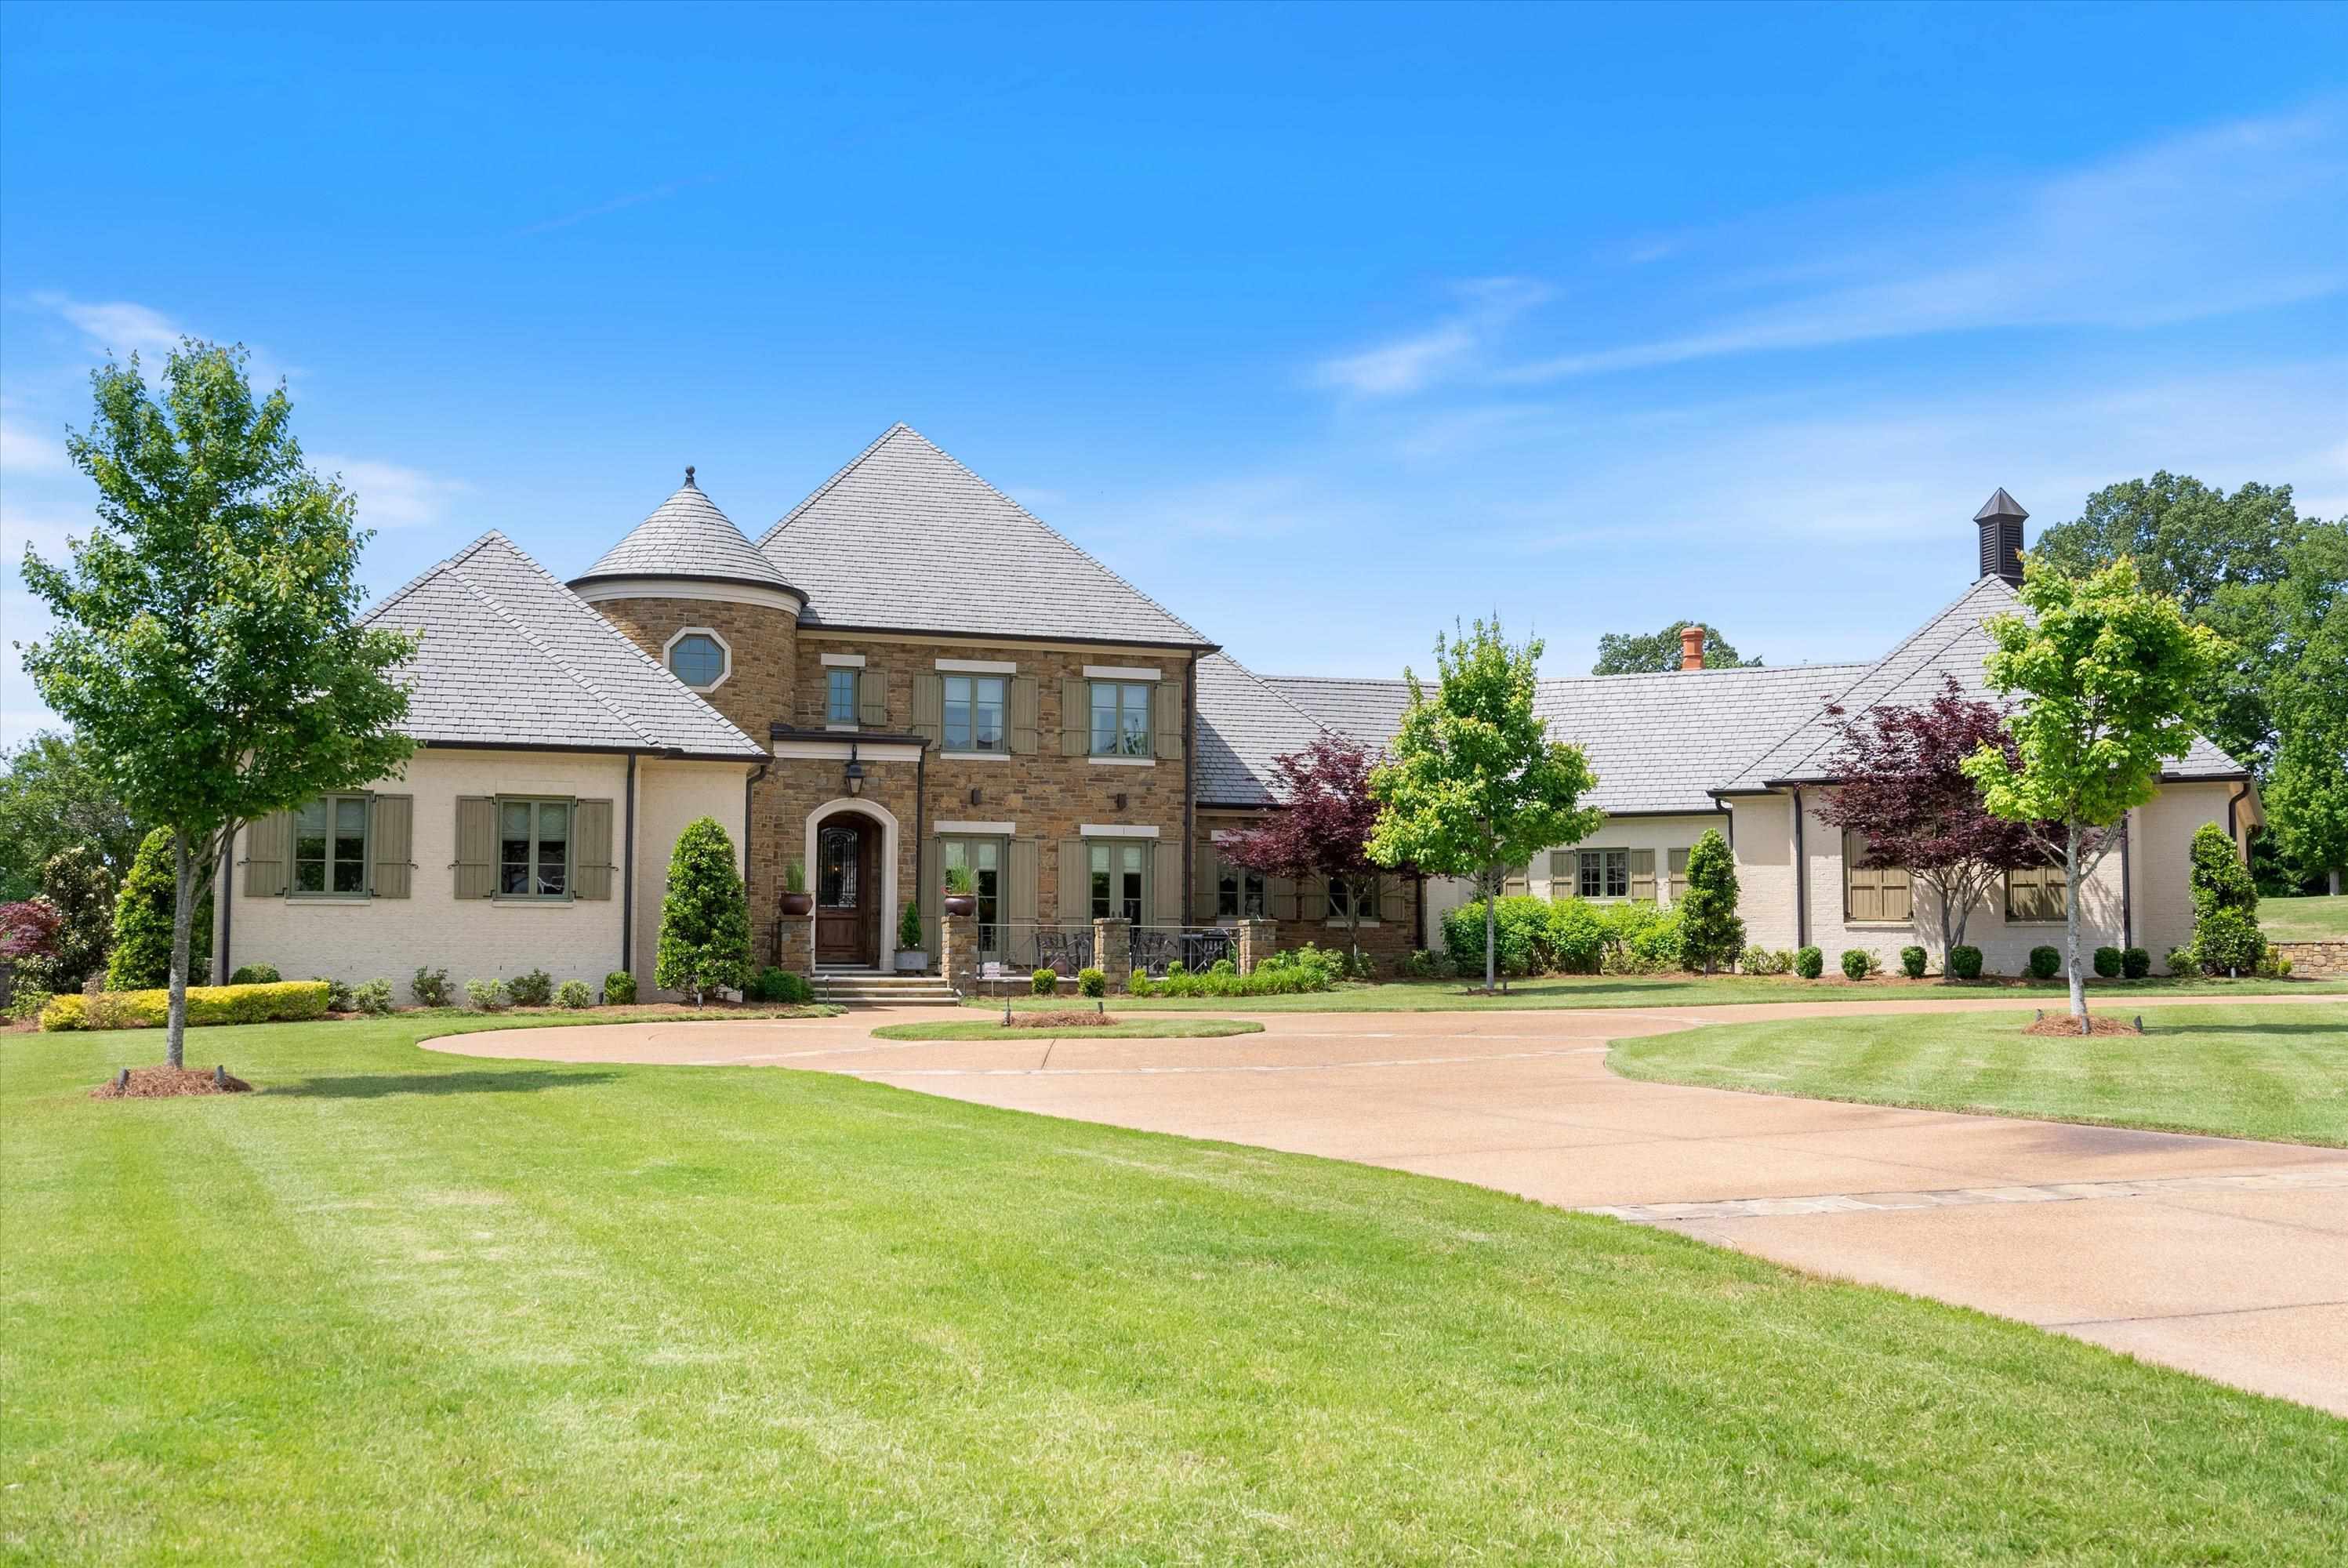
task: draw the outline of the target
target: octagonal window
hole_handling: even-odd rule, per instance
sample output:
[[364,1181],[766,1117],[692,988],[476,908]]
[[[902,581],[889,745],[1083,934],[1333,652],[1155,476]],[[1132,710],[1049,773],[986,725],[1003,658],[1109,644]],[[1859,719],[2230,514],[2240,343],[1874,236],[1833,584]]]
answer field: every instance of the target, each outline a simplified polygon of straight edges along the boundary
[[667,654],[670,670],[686,686],[705,689],[717,685],[726,675],[727,655],[725,646],[713,635],[698,632],[685,634],[671,644]]

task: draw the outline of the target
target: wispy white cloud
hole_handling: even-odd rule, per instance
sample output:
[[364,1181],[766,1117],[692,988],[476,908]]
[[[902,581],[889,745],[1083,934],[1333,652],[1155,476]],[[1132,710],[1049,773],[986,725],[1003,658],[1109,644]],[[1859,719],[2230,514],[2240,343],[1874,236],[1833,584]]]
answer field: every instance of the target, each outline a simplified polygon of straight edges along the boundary
[[345,487],[356,495],[358,521],[366,528],[391,529],[427,526],[443,521],[453,506],[473,489],[468,481],[433,475],[422,469],[378,460],[320,453],[310,458],[311,466],[324,473],[339,473]]
[[134,352],[158,363],[188,335],[182,327],[160,312],[143,304],[127,301],[88,302],[54,293],[36,294],[34,303],[57,313],[84,335],[91,350],[126,357]]
[[68,471],[70,465],[64,443],[38,433],[15,421],[0,417],[0,474],[23,476],[60,474]]
[[687,190],[715,182],[719,176],[705,174],[671,181],[640,191],[625,194],[574,211],[524,226],[516,232],[521,235],[531,235],[568,227],[602,216],[640,205],[667,199]]
[[1454,286],[1462,306],[1430,329],[1325,360],[1314,369],[1315,383],[1361,397],[1386,397],[1416,391],[1472,366],[1509,323],[1551,296],[1548,286],[1529,280],[1506,277],[1469,281]]

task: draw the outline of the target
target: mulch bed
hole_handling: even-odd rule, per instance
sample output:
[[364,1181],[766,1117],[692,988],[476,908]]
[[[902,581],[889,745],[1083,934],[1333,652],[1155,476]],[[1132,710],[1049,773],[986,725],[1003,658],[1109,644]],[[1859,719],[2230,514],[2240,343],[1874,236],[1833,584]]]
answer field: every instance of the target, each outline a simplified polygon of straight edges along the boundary
[[176,1068],[164,1065],[130,1069],[126,1087],[114,1079],[88,1092],[91,1099],[141,1099],[252,1092],[252,1085],[232,1075],[226,1077],[224,1088],[211,1069]]
[[1109,1026],[1121,1022],[1118,1017],[1097,1011],[1079,1010],[1062,1010],[1050,1012],[1014,1014],[1014,1027],[1050,1029]]
[[[2036,1020],[2024,1030],[2025,1034],[2035,1036],[2080,1037],[2078,1020],[2066,1013],[2050,1014]],[[2139,1031],[2132,1022],[2103,1015],[2091,1014],[2088,1020],[2091,1033],[2096,1036],[2137,1035]]]

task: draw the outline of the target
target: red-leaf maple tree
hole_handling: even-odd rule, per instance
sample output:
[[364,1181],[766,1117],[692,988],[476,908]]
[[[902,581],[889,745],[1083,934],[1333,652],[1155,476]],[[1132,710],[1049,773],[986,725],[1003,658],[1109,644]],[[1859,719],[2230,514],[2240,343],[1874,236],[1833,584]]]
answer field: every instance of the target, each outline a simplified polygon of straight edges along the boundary
[[1379,807],[1369,792],[1369,776],[1376,759],[1364,747],[1340,737],[1324,734],[1302,749],[1273,758],[1272,792],[1278,806],[1253,827],[1218,840],[1218,851],[1227,861],[1266,876],[1308,881],[1332,877],[1343,882],[1345,891],[1341,912],[1346,920],[1348,953],[1358,952],[1358,928],[1382,868],[1368,859],[1365,846],[1377,820]]

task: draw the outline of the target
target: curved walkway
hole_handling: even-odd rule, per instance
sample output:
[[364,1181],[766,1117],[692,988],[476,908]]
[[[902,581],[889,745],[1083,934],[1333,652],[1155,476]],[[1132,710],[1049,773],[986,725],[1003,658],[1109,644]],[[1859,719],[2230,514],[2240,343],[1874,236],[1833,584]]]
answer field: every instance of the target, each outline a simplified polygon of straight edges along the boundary
[[[1028,1042],[890,1042],[870,1037],[877,1024],[971,1016],[962,1009],[892,1009],[823,1020],[593,1026],[444,1037],[427,1048],[476,1057],[571,1061],[779,1066],[839,1072],[965,1101],[1353,1161],[1470,1182],[1683,1232],[1821,1274],[1875,1283],[2027,1321],[2179,1367],[2348,1414],[2348,1150],[1841,1103],[1631,1081],[1604,1068],[1606,1041],[1716,1023],[1858,1014],[2017,1009],[2037,1004],[1966,1000],[1464,1013],[1255,1014],[1265,1032],[1218,1039],[1099,1040],[1071,1035]],[[2141,998],[2145,1007],[2209,1000]]]

